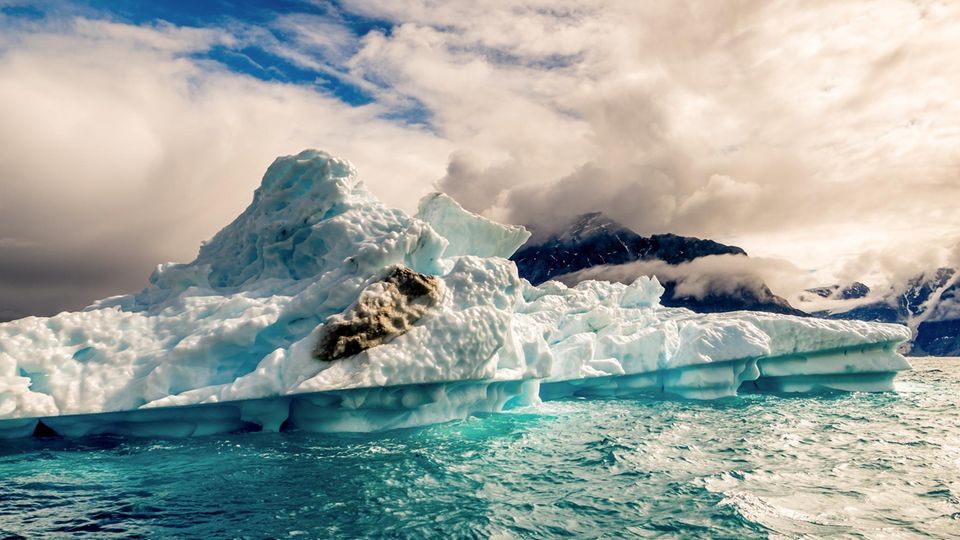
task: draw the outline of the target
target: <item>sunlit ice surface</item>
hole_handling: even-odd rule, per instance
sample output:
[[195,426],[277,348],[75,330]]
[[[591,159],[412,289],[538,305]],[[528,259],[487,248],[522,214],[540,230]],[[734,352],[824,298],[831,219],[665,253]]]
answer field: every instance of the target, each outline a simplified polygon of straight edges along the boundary
[[229,434],[171,439],[100,437],[7,440],[0,443],[0,532],[33,537],[129,538],[166,536],[220,538],[381,536],[407,538],[496,537],[609,537],[728,538],[867,537],[871,538],[956,537],[960,522],[960,358],[914,358],[914,370],[900,374],[895,392],[826,394],[802,397],[764,393],[709,401],[653,398],[615,399],[566,399],[420,428],[376,434],[345,435],[298,432]]
[[555,281],[536,286],[521,278],[509,257],[531,234],[521,227],[499,224],[465,210],[451,198],[440,193],[424,196],[415,216],[384,206],[368,191],[350,162],[320,151],[310,150],[278,158],[268,169],[248,208],[201,247],[194,262],[160,264],[142,292],[102,299],[82,311],[0,323],[0,438],[27,437],[34,434],[180,436],[251,431],[371,432],[414,427],[568,397],[626,397],[648,390],[685,398],[712,399],[738,395],[741,389],[773,392],[890,391],[897,373],[911,368],[896,348],[911,337],[906,326],[746,312],[703,314],[659,304],[664,289],[655,277],[639,276],[630,284],[584,281],[571,288]]

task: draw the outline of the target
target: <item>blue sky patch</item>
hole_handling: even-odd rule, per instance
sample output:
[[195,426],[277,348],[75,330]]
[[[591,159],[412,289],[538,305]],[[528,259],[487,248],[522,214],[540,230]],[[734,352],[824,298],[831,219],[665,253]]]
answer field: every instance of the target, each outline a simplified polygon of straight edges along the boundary
[[[391,32],[392,24],[388,21],[359,17],[346,11],[336,2],[316,3],[293,0],[262,2],[246,2],[222,0],[184,0],[103,2],[87,0],[72,2],[37,2],[10,5],[2,8],[8,24],[45,19],[55,21],[79,16],[135,25],[153,25],[164,22],[178,26],[222,29],[236,36],[238,43],[236,47],[218,45],[191,55],[194,59],[214,61],[232,71],[266,81],[307,86],[335,97],[352,106],[371,104],[375,98],[370,92],[337,72],[344,71],[337,63],[338,59],[325,57],[322,51],[299,46],[295,35],[276,25],[278,18],[291,15],[302,15],[322,18],[348,30],[357,40],[370,31]],[[266,44],[247,38],[253,31],[269,33],[275,43],[293,50],[330,69],[316,69],[294,61],[268,49]],[[421,106],[389,112],[389,118],[405,123],[426,124],[430,114]],[[348,49],[353,44],[344,44]]]

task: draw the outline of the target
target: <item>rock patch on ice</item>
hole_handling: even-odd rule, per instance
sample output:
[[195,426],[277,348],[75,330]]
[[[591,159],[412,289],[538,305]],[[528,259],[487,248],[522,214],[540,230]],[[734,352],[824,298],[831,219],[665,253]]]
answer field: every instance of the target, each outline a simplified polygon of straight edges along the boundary
[[380,345],[389,340],[405,333],[438,303],[441,295],[440,282],[436,277],[417,273],[402,265],[390,267],[385,276],[363,289],[355,303],[341,314],[333,315],[324,322],[318,334],[314,355],[318,359],[330,361],[358,354],[363,351]]

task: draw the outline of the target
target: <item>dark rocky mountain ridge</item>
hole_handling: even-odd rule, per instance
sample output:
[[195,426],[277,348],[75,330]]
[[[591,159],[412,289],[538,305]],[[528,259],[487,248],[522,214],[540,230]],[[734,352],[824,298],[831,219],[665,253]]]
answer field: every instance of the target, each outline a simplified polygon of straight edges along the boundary
[[837,309],[815,312],[815,316],[837,319],[870,321],[905,324],[913,330],[914,334],[910,355],[960,356],[960,276],[955,268],[943,267],[932,271],[921,273],[911,278],[902,286],[893,286],[874,301],[847,309]]
[[[598,211],[574,217],[567,226],[550,234],[533,227],[534,236],[510,258],[517,264],[520,275],[535,284],[601,265],[619,265],[637,261],[662,261],[671,265],[676,265],[711,255],[747,255],[743,249],[704,239],[667,234],[658,234],[647,237],[640,235]],[[698,312],[718,312],[740,310],[753,310],[806,316],[805,312],[795,309],[784,299],[774,294],[766,284],[744,283],[729,290],[709,292],[701,296],[678,295],[677,281],[658,276],[665,289],[661,304],[672,307],[685,307]]]

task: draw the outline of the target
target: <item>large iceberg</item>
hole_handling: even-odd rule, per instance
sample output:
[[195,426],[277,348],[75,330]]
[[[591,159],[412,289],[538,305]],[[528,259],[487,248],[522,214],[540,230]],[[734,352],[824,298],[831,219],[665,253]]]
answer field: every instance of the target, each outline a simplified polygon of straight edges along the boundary
[[348,162],[315,150],[276,160],[268,169],[248,208],[201,248],[193,263],[159,265],[143,292],[104,299],[82,311],[46,318],[30,317],[0,325],[0,436],[11,437],[53,432],[73,436],[96,434],[190,435],[249,429],[265,430],[368,431],[414,426],[571,396],[621,396],[653,392],[689,398],[714,398],[746,391],[807,392],[827,389],[890,391],[896,372],[910,367],[895,347],[911,337],[906,327],[853,321],[837,321],[747,312],[706,315],[658,304],[663,289],[655,279],[641,277],[629,285],[590,281],[569,288],[555,281],[536,287],[519,277],[509,257],[530,235],[524,228],[502,225],[470,213],[444,194],[425,196],[414,218],[373,198]]

